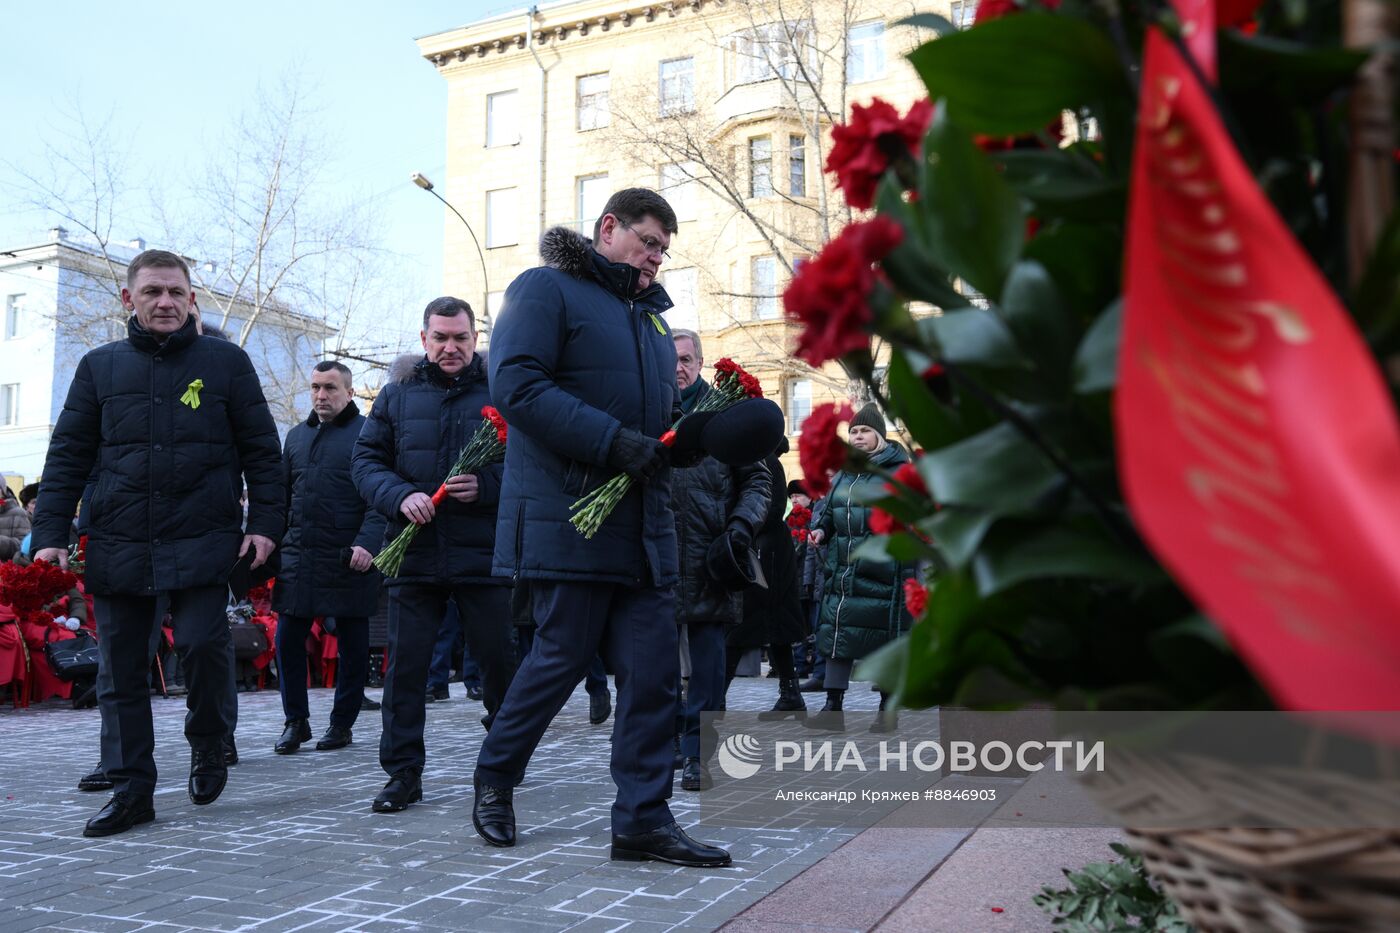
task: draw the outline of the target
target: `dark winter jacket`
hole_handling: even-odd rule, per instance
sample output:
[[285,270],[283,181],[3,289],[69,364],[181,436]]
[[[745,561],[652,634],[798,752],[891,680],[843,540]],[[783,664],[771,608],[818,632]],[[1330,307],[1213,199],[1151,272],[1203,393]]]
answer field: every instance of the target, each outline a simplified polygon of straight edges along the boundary
[[[716,583],[707,571],[706,559],[710,544],[732,527],[741,526],[752,542],[761,528],[768,510],[771,492],[770,476],[766,464],[758,463],[742,467],[728,467],[709,456],[693,468],[673,469],[671,479],[671,502],[676,518],[680,575],[676,604],[676,621],[683,624],[695,622],[738,623],[742,609],[743,592],[730,590]],[[709,393],[709,385],[703,385],[698,398]]]
[[[911,620],[904,607],[903,580],[913,574],[913,566],[892,562],[852,559],[851,554],[872,535],[869,524],[871,508],[858,502],[858,491],[884,483],[873,473],[852,473],[844,470],[836,473],[819,526],[825,535],[826,559],[825,589],[821,605],[817,649],[823,656],[859,660],[907,630]],[[903,448],[893,442],[872,458],[872,462],[890,472],[909,459]]]
[[[479,352],[455,379],[424,358],[398,380],[386,384],[378,395],[355,446],[351,471],[355,485],[366,502],[388,520],[385,544],[393,540],[408,523],[399,508],[413,491],[432,495],[447,478],[449,470],[482,421],[482,408],[490,404],[485,360]],[[503,466],[498,462],[478,472],[480,495],[475,502],[463,503],[449,497],[436,507],[435,518],[419,531],[406,555],[399,575],[386,581],[391,586],[406,583],[509,583],[492,575],[491,566]]]
[[26,510],[13,499],[7,497],[0,500],[0,561],[10,560],[19,553],[21,542],[31,529],[31,520]]
[[[802,600],[820,601],[823,590],[825,555],[826,551],[825,546],[814,544],[810,540],[801,544],[796,551],[799,565],[799,595]],[[812,517],[808,524],[809,529],[817,529],[828,499],[823,498],[811,503]]]
[[[754,543],[768,586],[752,586],[743,592],[743,613],[741,623],[727,632],[726,643],[733,648],[790,645],[804,639],[808,632],[806,621],[802,614],[798,590],[799,574],[794,544],[784,518],[786,477],[778,452],[767,457],[766,464],[771,482],[770,504]],[[787,450],[785,441],[779,452]]]
[[323,423],[315,413],[289,431],[284,443],[283,465],[287,499],[288,530],[282,544],[280,566],[273,594],[273,610],[299,617],[330,616],[371,616],[376,612],[381,579],[377,569],[362,573],[350,569],[341,552],[356,545],[375,555],[383,544],[386,522],[384,516],[366,505],[351,479],[351,455],[366,419],[352,400],[332,421]]
[[246,478],[249,500],[247,532],[279,541],[283,535],[285,506],[277,431],[249,356],[233,343],[197,334],[192,318],[162,343],[131,319],[127,338],[95,349],[81,358],[50,442],[38,504],[33,548],[67,547],[74,511],[96,466],[96,479],[88,507],[85,587],[95,594],[144,594],[225,583],[243,537],[239,498]]
[[659,284],[637,293],[638,269],[608,261],[592,249],[591,241],[565,228],[552,228],[541,239],[543,266],[521,273],[507,289],[503,311],[492,334],[490,367],[493,399],[511,427],[495,557],[496,572],[526,578],[620,583],[632,586],[672,586],[678,579],[676,528],[670,502],[670,469],[663,469],[645,483],[634,484],[592,539],[586,539],[570,524],[571,504],[618,474],[606,464],[609,450],[620,426],[656,438],[669,428],[675,396],[675,351],[670,332],[660,316],[672,303]]

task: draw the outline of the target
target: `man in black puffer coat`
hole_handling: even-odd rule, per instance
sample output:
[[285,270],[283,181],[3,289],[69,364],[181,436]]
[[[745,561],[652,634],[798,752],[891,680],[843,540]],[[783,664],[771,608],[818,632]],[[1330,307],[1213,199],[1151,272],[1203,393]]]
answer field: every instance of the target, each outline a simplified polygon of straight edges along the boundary
[[[217,799],[228,776],[221,741],[232,730],[225,699],[234,688],[230,633],[226,613],[229,574],[240,555],[250,554],[253,568],[265,563],[282,534],[284,505],[277,431],[250,359],[236,344],[198,334],[191,312],[195,299],[185,263],[175,254],[151,249],[131,262],[121,302],[132,314],[126,339],[90,351],[79,363],[48,449],[34,532],[35,558],[65,565],[70,525],[80,497],[97,468],[90,501],[84,582],[94,597],[102,666],[108,677],[99,677],[99,699],[109,747],[102,751],[115,792],[112,802],[87,824],[85,836],[109,836],[154,818],[152,799],[157,777],[147,675],[151,659],[148,651],[158,595],[168,596],[176,645],[189,688],[185,732],[193,751],[188,793],[197,805]],[[246,534],[239,499],[245,479],[250,494]]]
[[[493,576],[492,563],[503,469],[499,461],[473,474],[447,476],[460,453],[483,420],[482,408],[490,404],[485,357],[475,352],[476,336],[473,309],[463,300],[443,296],[427,304],[421,336],[426,355],[403,381],[387,384],[376,398],[353,453],[352,477],[363,498],[389,520],[386,541],[391,541],[411,522],[421,526],[396,576],[389,578],[389,665],[382,704],[381,766],[391,778],[372,804],[376,812],[399,812],[422,797],[421,774],[425,763],[424,730],[427,681],[433,648],[449,599],[455,600],[470,651],[481,667],[488,730],[514,675],[516,660],[512,644],[508,577]],[[448,496],[434,506],[432,494],[445,482]]]
[[362,701],[369,660],[369,619],[376,611],[381,579],[370,563],[384,541],[385,516],[367,507],[350,477],[352,451],[366,420],[353,401],[352,371],[340,362],[322,361],[311,372],[312,415],[287,434],[282,457],[288,495],[288,527],[271,604],[279,616],[276,637],[279,683],[286,725],[274,749],[277,754],[290,754],[311,738],[307,692],[307,639],[315,617],[333,617],[338,651],[335,698],[328,729],[316,746],[317,750],[339,749],[349,744]]
[[[710,775],[700,757],[701,712],[725,710],[726,628],[740,622],[746,581],[739,572],[769,509],[771,477],[768,467],[762,462],[733,468],[707,456],[695,467],[672,470],[671,503],[676,516],[680,576],[676,604],[676,622],[685,627],[692,667],[681,715],[682,790],[702,790],[710,787]],[[699,374],[704,365],[700,338],[694,331],[678,330],[672,332],[677,354],[677,381],[683,413],[691,413],[712,389]],[[716,564],[732,575],[721,579],[716,573]]]

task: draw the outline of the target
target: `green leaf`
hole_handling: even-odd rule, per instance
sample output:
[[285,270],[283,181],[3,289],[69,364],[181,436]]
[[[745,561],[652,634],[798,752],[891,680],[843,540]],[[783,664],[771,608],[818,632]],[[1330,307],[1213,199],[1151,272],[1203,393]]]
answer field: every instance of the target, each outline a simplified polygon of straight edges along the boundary
[[1116,385],[1118,355],[1123,309],[1121,298],[1099,316],[1081,341],[1074,362],[1074,388],[1078,394],[1089,394],[1113,389]]
[[938,511],[933,516],[918,523],[918,528],[932,539],[948,562],[955,568],[960,569],[966,567],[987,531],[995,520],[995,516],[976,509],[945,507]]
[[877,188],[876,205],[879,213],[900,223],[906,234],[899,246],[881,262],[881,267],[898,291],[909,299],[925,301],[944,309],[965,307],[970,303],[951,285],[949,273],[933,258],[926,241],[926,221],[904,198],[903,189],[892,172],[887,172]]
[[994,516],[1032,512],[1043,497],[1061,484],[1061,478],[1052,464],[1009,423],[1001,423],[966,440],[926,454],[917,464],[935,501],[948,505],[966,506],[983,509]]
[[1221,86],[1231,88],[1233,92],[1251,89],[1266,89],[1279,100],[1294,105],[1300,102],[1317,101],[1352,83],[1357,72],[1369,56],[1369,50],[1305,44],[1272,36],[1247,36],[1236,30],[1222,30],[1217,33]]
[[872,535],[865,540],[850,553],[850,559],[853,564],[857,560],[878,563],[889,563],[895,560],[888,552],[887,548],[890,538],[886,536]]
[[1154,562],[1125,550],[1123,546],[1103,533],[1060,526],[1050,526],[1038,532],[1027,534],[1020,532],[992,536],[985,542],[973,562],[973,570],[981,595],[991,595],[1028,580],[1040,579],[1083,578],[1134,584],[1160,583],[1167,578]]
[[891,355],[889,367],[889,398],[895,414],[910,432],[917,444],[928,450],[935,450],[961,439],[966,433],[950,410],[938,402],[920,377],[907,351],[896,351]]
[[1054,394],[1064,394],[1072,355],[1079,337],[1077,324],[1064,308],[1056,285],[1043,265],[1034,261],[1017,262],[1007,279],[1000,307],[1023,353],[1034,360]]
[[994,301],[1000,297],[1005,278],[1021,251],[1025,234],[1025,216],[1021,201],[965,130],[949,121],[947,108],[940,103],[925,139],[924,153],[926,158],[924,190],[918,205],[930,250],[940,267],[964,280]]
[[856,679],[873,681],[885,692],[893,695],[894,700],[898,701],[902,693],[909,661],[909,638],[907,635],[889,642],[857,662],[853,675]]
[[994,153],[991,159],[1001,167],[1003,176],[1016,191],[1034,204],[1036,214],[1043,219],[1062,219],[1091,222],[1121,222],[1126,209],[1126,187],[1122,182],[1106,179],[1091,160],[1063,149],[1047,150],[1022,149]]
[[997,314],[986,308],[970,307],[920,319],[917,324],[921,337],[939,350],[941,358],[957,364],[979,366],[995,369],[1032,369],[1031,363],[1020,351],[1007,325]]
[[1369,341],[1375,344],[1393,336],[1400,325],[1400,210],[1395,210],[1377,240],[1350,305],[1354,315]]
[[932,40],[910,53],[909,58],[934,99],[947,99],[953,117],[972,131],[1002,136],[1037,133],[1066,110],[1075,110],[1110,93],[1128,93],[1111,40],[1098,26],[1080,18],[1031,11],[978,24],[975,28]]
[[933,13],[923,12],[896,21],[893,25],[898,26],[911,26],[917,28],[927,28],[937,33],[940,37],[950,35],[959,31],[957,27],[943,16]]
[[1059,288],[1066,306],[1084,321],[1091,321],[1120,295],[1123,237],[1121,230],[1104,224],[1060,223],[1042,231],[1026,245],[1025,258],[1035,260],[1044,265]]

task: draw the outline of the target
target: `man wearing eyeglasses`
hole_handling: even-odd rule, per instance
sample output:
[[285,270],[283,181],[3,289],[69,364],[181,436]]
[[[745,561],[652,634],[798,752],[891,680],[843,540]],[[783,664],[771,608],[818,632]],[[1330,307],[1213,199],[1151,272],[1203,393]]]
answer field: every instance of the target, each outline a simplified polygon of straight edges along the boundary
[[[657,860],[685,866],[730,865],[728,852],[694,841],[677,825],[666,802],[672,795],[672,732],[678,674],[673,592],[679,576],[676,531],[670,503],[670,451],[657,440],[670,426],[676,406],[675,347],[661,314],[673,304],[655,279],[677,227],[674,211],[659,194],[635,187],[611,195],[590,240],[564,227],[550,229],[541,240],[542,266],[519,275],[507,290],[504,310],[493,332],[489,367],[493,401],[512,425],[499,511],[494,572],[529,581],[536,637],[481,747],[475,774],[474,826],[489,845],[507,847],[517,841],[512,794],[544,732],[598,652],[616,675],[617,701],[611,772],[618,791],[612,810],[612,859],[632,861]],[[571,504],[622,472],[635,483],[594,536],[587,540],[570,525]]]

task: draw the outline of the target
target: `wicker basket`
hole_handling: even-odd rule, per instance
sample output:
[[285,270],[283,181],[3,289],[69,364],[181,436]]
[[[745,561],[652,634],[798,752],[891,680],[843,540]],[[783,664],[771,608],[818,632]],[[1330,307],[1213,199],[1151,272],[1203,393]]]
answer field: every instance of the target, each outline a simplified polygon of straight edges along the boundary
[[1391,933],[1400,932],[1400,830],[1359,828],[1367,825],[1396,826],[1395,813],[1400,804],[1400,782],[1388,780],[1363,781],[1350,776],[1295,768],[1243,768],[1202,759],[1141,760],[1134,767],[1099,776],[1088,784],[1096,799],[1131,827],[1175,825],[1256,827],[1280,822],[1278,814],[1287,813],[1289,822],[1318,828],[1127,829],[1134,845],[1143,855],[1145,866],[1200,933]]

